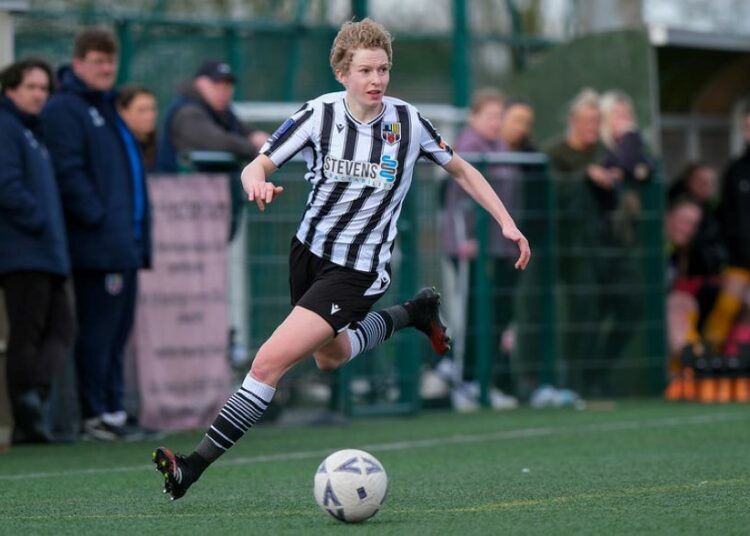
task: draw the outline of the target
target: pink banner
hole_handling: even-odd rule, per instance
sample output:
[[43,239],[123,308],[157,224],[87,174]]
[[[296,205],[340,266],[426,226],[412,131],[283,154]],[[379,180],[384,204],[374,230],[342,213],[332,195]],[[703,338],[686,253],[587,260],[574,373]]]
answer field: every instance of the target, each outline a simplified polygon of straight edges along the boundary
[[227,176],[181,175],[179,176],[150,178],[148,186],[153,208],[153,269],[140,272],[138,305],[133,340],[137,357],[137,374],[141,400],[140,424],[149,428],[172,430],[205,427],[211,423],[231,392],[231,375],[227,358],[229,321],[228,296],[228,229],[231,210]]

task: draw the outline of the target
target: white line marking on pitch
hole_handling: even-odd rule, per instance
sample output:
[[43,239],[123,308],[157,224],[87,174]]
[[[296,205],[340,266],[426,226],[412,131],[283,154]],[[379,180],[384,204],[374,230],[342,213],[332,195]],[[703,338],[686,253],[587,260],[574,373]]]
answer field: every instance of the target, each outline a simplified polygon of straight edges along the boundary
[[[467,434],[429,438],[397,442],[364,444],[357,447],[366,450],[375,452],[404,450],[461,444],[468,444],[488,442],[505,439],[514,439],[578,433],[616,431],[644,428],[657,428],[707,424],[726,421],[747,420],[750,416],[736,413],[726,413],[683,417],[670,417],[648,420],[607,423],[597,423],[575,426],[526,428],[479,434]],[[152,469],[151,465],[138,465],[102,468],[80,469],[65,471],[25,473],[12,475],[0,475],[0,481],[7,481],[31,479],[94,475],[141,471]],[[328,448],[309,451],[301,451],[239,458],[216,462],[221,465],[245,465],[268,462],[278,462],[320,458],[329,454],[336,448]]]

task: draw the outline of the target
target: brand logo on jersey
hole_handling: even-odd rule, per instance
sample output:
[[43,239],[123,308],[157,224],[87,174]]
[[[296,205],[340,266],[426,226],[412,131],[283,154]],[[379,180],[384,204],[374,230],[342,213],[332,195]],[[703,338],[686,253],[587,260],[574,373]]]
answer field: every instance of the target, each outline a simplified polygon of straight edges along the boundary
[[344,125],[342,124],[336,124],[336,125],[337,130],[340,134],[344,128]]
[[333,315],[340,311],[341,309],[342,308],[338,305],[334,303],[333,302],[331,306],[331,310],[330,314]]
[[400,141],[401,137],[401,133],[400,122],[393,122],[391,123],[385,122],[382,123],[381,132],[382,139],[387,143],[392,145]]
[[382,274],[379,278],[376,283],[378,284],[381,290],[385,290],[390,284],[390,277],[386,274]]
[[387,272],[380,272],[379,276],[375,279],[371,285],[365,293],[365,296],[369,296],[378,295],[384,293],[390,285],[391,279]]
[[[323,166],[323,172],[326,178],[338,182],[346,182],[362,184],[372,187],[390,190],[392,188],[395,177],[395,169],[397,165],[396,160],[390,159],[393,163],[387,163],[392,167],[386,170],[383,166],[384,163],[382,159],[380,163],[374,163],[366,161],[356,161],[334,158],[329,155],[326,155]],[[386,156],[382,158],[390,158]]]

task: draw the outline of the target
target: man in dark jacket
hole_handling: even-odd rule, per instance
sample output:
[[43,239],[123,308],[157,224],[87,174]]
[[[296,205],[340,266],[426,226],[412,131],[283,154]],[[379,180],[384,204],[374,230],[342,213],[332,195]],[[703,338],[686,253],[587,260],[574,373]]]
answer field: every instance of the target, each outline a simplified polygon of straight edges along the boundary
[[39,134],[39,115],[48,97],[52,82],[52,74],[49,66],[41,60],[27,59],[10,65],[0,75],[2,94],[0,99],[0,241],[0,284],[4,288],[10,331],[7,353],[7,370],[8,386],[15,423],[13,442],[45,442],[51,439],[44,418],[44,410],[53,378],[60,369],[75,336],[75,326],[72,304],[66,285],[70,265],[59,195],[50,158]]
[[201,66],[194,78],[181,84],[178,97],[170,104],[166,114],[158,152],[157,171],[167,173],[174,173],[178,171],[181,162],[187,162],[187,154],[192,151],[219,151],[231,153],[241,160],[252,160],[268,137],[267,133],[260,131],[251,131],[242,124],[232,111],[230,107],[234,92],[235,78],[228,63],[212,61],[208,61]]
[[111,441],[123,436],[126,417],[123,407],[123,366],[124,348],[133,324],[138,269],[148,265],[150,260],[150,226],[149,207],[144,171],[136,140],[116,113],[113,88],[117,69],[117,43],[111,31],[95,28],[82,31],[75,38],[72,67],[64,67],[59,70],[60,92],[51,98],[43,112],[44,133],[54,164],[65,214],[73,271],[79,329],[75,350],[79,393],[85,434],[92,438]]
[[744,153],[738,158],[732,161],[724,174],[719,212],[723,234],[729,255],[728,266],[722,277],[722,287],[704,326],[704,338],[717,351],[721,351],[734,321],[742,308],[743,297],[750,289],[750,108],[743,115],[743,123],[746,146]]

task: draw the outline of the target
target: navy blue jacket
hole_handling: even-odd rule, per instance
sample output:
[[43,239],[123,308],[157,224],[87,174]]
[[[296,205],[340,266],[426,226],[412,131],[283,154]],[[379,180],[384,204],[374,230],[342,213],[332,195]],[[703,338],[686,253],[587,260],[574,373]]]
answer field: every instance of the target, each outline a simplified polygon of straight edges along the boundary
[[37,271],[62,275],[69,275],[70,269],[62,211],[53,169],[47,150],[41,141],[38,130],[39,122],[38,117],[23,113],[4,95],[0,100],[0,274],[22,271]]
[[719,210],[724,236],[729,253],[729,264],[736,267],[750,269],[750,144],[742,155],[731,162],[723,176],[721,202]]
[[[60,191],[66,222],[73,268],[109,271],[135,269],[150,265],[151,242],[150,231],[150,210],[144,176],[136,177],[138,188],[134,184],[134,175],[114,103],[114,93],[90,90],[67,66],[59,70],[60,91],[51,97],[42,114],[44,138],[51,154]],[[144,208],[139,222],[135,216],[137,205]]]

